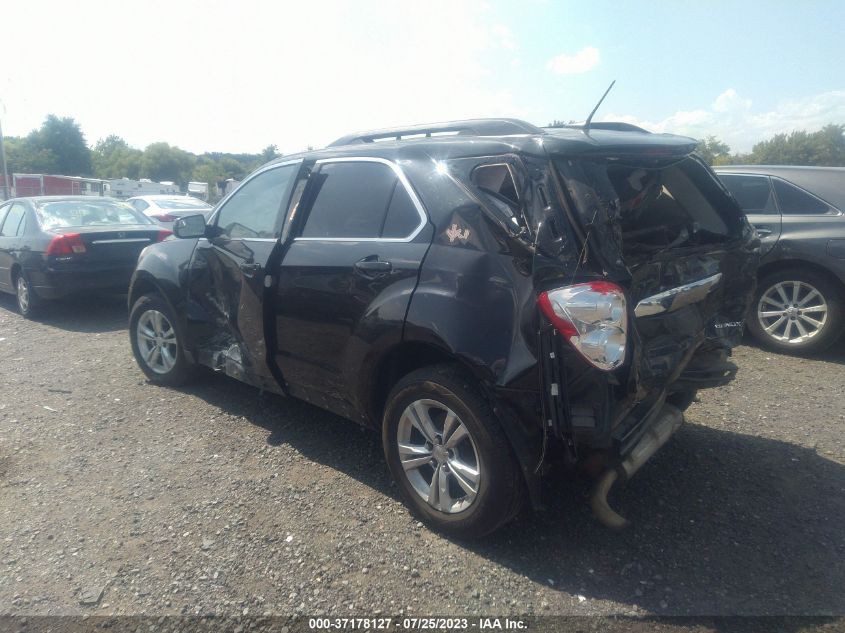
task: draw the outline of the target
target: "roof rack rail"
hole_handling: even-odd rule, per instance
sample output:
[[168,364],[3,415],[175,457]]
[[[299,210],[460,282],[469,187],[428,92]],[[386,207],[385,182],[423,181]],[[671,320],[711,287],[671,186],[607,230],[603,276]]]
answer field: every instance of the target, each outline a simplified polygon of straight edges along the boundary
[[384,140],[401,140],[408,137],[425,137],[455,135],[486,136],[500,136],[522,134],[545,134],[544,130],[522,120],[504,118],[502,119],[478,119],[455,121],[367,131],[348,135],[334,141],[327,147],[334,147],[365,143],[371,143]]

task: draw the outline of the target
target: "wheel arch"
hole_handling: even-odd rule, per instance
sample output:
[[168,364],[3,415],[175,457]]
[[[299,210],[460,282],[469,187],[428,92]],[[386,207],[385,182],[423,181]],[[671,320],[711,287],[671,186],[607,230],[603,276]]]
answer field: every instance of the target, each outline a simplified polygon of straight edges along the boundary
[[473,364],[469,359],[428,341],[413,340],[400,342],[387,350],[378,359],[363,386],[362,396],[367,404],[367,422],[375,428],[380,430],[388,394],[402,377],[416,370],[433,365],[454,364],[475,381],[484,396],[490,399],[492,409],[500,420],[501,427],[520,466],[520,470],[534,509],[543,507],[540,490],[540,479],[536,467],[542,457],[542,420],[523,420],[514,406],[502,400],[489,380],[485,380],[484,372]]
[[376,361],[372,372],[362,380],[361,391],[366,407],[367,416],[371,425],[375,428],[380,428],[386,400],[391,390],[402,377],[424,367],[442,364],[456,364],[471,375],[475,376],[471,365],[445,348],[429,342],[415,341],[402,341],[384,351]]
[[828,268],[820,264],[810,261],[802,259],[780,259],[775,261],[763,264],[759,268],[757,274],[758,281],[772,274],[790,270],[802,270],[812,272],[822,276],[837,286],[841,293],[845,296],[845,282],[838,276]]

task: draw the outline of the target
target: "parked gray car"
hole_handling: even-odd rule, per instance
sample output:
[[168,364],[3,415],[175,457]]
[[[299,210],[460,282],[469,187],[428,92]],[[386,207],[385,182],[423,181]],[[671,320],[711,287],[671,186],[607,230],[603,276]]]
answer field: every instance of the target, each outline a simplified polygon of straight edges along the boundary
[[757,230],[762,242],[757,291],[747,323],[749,331],[762,344],[774,350],[812,353],[826,348],[840,336],[845,328],[845,219],[845,168],[776,166],[719,166],[715,171]]

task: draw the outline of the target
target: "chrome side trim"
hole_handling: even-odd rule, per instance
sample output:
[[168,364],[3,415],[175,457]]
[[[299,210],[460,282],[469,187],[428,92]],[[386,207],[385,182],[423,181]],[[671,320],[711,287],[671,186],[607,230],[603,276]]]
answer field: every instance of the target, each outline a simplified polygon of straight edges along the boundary
[[634,311],[635,317],[643,317],[673,311],[702,299],[719,283],[722,277],[722,273],[718,273],[709,277],[668,290],[643,299],[636,306]]
[[126,243],[151,242],[154,240],[151,238],[127,238],[123,239],[116,239],[96,240],[92,241],[92,244],[103,244]]
[[413,241],[426,225],[428,220],[424,207],[401,168],[395,163],[387,159],[376,157],[340,157],[317,160],[314,164],[318,165],[345,162],[372,162],[386,165],[392,170],[405,189],[420,217],[420,223],[410,235],[404,238],[357,237],[295,237],[293,241],[345,242],[349,243],[362,242],[382,242],[405,243]]

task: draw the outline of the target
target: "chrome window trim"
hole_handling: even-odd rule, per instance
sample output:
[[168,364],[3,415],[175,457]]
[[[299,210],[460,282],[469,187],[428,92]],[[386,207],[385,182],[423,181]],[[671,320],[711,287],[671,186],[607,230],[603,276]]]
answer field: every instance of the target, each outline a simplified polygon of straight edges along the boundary
[[152,238],[123,238],[121,239],[114,239],[96,240],[92,241],[92,244],[103,244],[124,243],[153,242]]
[[362,162],[379,163],[387,166],[392,170],[410,198],[420,217],[420,223],[408,237],[402,238],[360,237],[308,237],[296,236],[293,241],[345,242],[349,243],[366,242],[407,243],[413,241],[423,229],[428,222],[428,217],[419,198],[399,165],[392,161],[378,157],[340,157],[316,160],[315,165],[350,162]]
[[[304,162],[304,158],[299,158],[277,163],[273,163],[260,168],[250,174],[220,201],[209,218],[208,225],[216,227],[219,214],[232,197],[244,186],[253,179],[266,172],[279,168]],[[277,241],[279,237],[274,238],[236,238],[239,239],[252,239],[266,241]],[[284,208],[284,213],[287,214],[288,209]]]
[[637,303],[634,311],[635,317],[645,317],[673,311],[702,299],[718,284],[722,277],[722,273],[718,273],[709,277],[676,287],[643,299]]

